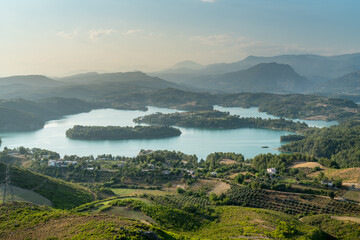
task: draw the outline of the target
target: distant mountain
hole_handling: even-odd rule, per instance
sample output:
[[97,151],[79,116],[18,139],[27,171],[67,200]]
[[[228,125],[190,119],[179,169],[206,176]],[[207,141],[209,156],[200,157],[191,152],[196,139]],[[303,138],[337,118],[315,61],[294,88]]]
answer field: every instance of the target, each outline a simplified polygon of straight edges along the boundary
[[186,90],[186,88],[171,82],[166,81],[157,77],[149,76],[141,72],[128,72],[124,73],[106,73],[102,74],[94,73],[90,73],[80,74],[63,78],[58,78],[56,81],[52,79],[42,76],[30,76],[12,77],[0,79],[4,84],[12,82],[15,84],[7,85],[0,85],[0,99],[26,98],[27,99],[39,99],[53,97],[79,98],[81,99],[92,100],[101,97],[116,94],[120,92],[145,92],[154,89],[176,88]]
[[169,71],[173,70],[173,71],[177,70],[186,69],[195,70],[199,70],[204,68],[204,66],[193,61],[184,61],[179,63],[178,63],[173,66],[173,67],[168,70]]
[[176,87],[176,84],[168,82],[157,77],[153,77],[146,74],[142,72],[126,72],[124,73],[121,72],[117,73],[105,73],[101,74],[97,73],[92,73],[80,74],[63,78],[59,78],[58,81],[69,82],[73,84],[88,84],[111,83],[126,83],[137,84],[142,83],[146,85],[155,84],[153,88],[163,84],[168,86],[165,87]]
[[282,93],[298,93],[303,91],[311,85],[307,79],[296,73],[290,65],[274,63],[262,63],[245,70],[213,76],[204,76],[192,82],[191,85],[198,87],[206,87],[207,89],[233,93],[240,92],[259,92]]
[[6,77],[0,78],[0,86],[21,85],[42,87],[49,86],[58,86],[64,84],[60,82],[52,79],[45,76],[39,75],[25,75],[23,76],[16,76]]
[[311,92],[316,93],[322,93],[334,95],[360,95],[360,71],[356,71],[358,72],[353,72],[344,76],[332,80],[326,81],[315,86],[313,91]]
[[313,82],[320,82],[340,77],[348,73],[360,70],[360,53],[356,53],[352,54],[329,56],[331,57],[310,54],[296,55],[282,55],[270,57],[264,57],[250,56],[240,61],[232,63],[221,63],[208,65],[201,69],[197,70],[188,71],[184,73],[177,72],[175,73],[171,73],[167,70],[161,72],[151,74],[157,76],[158,76],[169,81],[178,82],[192,82],[196,77],[207,75],[217,75],[244,70],[261,63],[267,63],[276,62],[280,64],[288,64],[298,73]]

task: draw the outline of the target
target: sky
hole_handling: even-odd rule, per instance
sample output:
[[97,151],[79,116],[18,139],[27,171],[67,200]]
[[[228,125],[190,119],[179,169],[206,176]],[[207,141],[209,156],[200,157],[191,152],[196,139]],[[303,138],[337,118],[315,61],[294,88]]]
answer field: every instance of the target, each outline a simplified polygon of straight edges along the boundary
[[358,26],[360,22],[360,1],[356,0],[0,0],[0,76],[27,74],[44,74],[50,76],[62,76],[91,71],[103,72],[140,71],[150,72],[168,68],[181,61],[190,60],[203,64],[238,61],[250,55],[263,56],[271,56],[285,54],[307,54],[334,55],[360,52],[360,32]]

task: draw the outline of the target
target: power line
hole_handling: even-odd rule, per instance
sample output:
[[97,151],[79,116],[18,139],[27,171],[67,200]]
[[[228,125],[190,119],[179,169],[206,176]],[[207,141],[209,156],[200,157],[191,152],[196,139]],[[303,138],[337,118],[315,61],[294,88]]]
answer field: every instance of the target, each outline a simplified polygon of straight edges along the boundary
[[6,171],[5,180],[3,182],[4,186],[3,199],[3,203],[7,202],[6,201],[6,195],[9,191],[11,202],[15,202],[14,197],[13,189],[11,183],[11,177],[10,166],[8,163],[6,166]]

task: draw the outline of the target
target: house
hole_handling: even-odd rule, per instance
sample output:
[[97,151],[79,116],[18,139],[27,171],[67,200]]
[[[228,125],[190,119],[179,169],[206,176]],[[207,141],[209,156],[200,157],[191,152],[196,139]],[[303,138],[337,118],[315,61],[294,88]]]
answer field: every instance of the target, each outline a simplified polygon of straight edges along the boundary
[[167,175],[171,174],[170,173],[170,171],[168,170],[164,170],[163,169],[162,174]]
[[59,164],[57,160],[49,160],[48,162],[48,166],[51,167],[57,167]]
[[146,165],[150,168],[154,168],[156,167],[152,164],[148,164]]
[[186,172],[187,172],[191,175],[192,175],[196,172],[193,170],[186,170]]
[[322,180],[321,183],[321,184],[332,187],[333,186],[333,182],[331,181]]
[[267,171],[268,174],[271,175],[277,174],[276,173],[276,168],[268,168]]
[[216,172],[211,172],[211,175],[215,177],[219,174]]

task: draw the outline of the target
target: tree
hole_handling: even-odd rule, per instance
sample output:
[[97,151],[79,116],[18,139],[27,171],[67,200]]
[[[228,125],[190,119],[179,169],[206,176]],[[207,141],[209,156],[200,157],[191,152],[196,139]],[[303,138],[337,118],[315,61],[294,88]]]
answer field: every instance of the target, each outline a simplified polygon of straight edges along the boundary
[[339,180],[335,180],[333,183],[333,186],[339,188],[342,186],[342,180],[338,179]]
[[183,188],[177,188],[177,193],[182,194],[186,192]]

